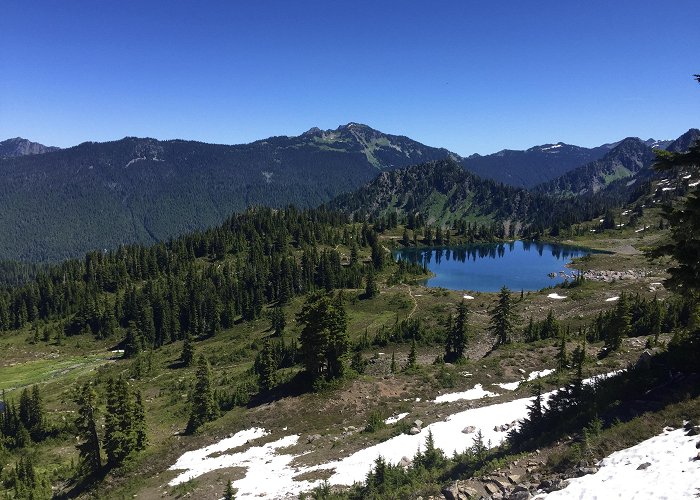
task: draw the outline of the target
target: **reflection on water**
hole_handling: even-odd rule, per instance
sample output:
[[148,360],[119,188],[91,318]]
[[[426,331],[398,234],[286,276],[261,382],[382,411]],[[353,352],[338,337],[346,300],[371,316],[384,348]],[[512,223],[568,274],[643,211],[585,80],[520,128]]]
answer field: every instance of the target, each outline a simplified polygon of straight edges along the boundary
[[[395,257],[399,260],[406,260],[423,265],[436,275],[425,281],[429,286],[449,288],[457,290],[496,291],[504,285],[514,290],[537,290],[563,281],[564,277],[559,275],[559,271],[567,271],[564,266],[574,258],[591,253],[588,249],[555,244],[527,241],[515,241],[506,243],[469,245],[456,247],[405,249],[394,252]],[[549,273],[558,273],[554,279],[549,277]]]

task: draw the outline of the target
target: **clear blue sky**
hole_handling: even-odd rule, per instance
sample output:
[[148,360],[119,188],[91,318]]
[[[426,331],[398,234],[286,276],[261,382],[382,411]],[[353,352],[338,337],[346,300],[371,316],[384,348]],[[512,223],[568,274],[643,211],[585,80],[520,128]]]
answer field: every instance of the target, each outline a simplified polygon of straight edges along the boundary
[[220,1],[39,1],[7,0],[0,11],[0,139],[17,136],[64,147],[89,140],[104,141],[131,135],[235,144],[276,135],[296,135],[314,126],[330,129],[353,120],[389,133],[406,135],[429,145],[446,147],[460,154],[489,153],[505,148],[518,149],[556,141],[591,146],[629,136],[671,138],[700,125],[700,86],[690,75],[700,72],[700,3],[696,0],[662,1],[409,1]]

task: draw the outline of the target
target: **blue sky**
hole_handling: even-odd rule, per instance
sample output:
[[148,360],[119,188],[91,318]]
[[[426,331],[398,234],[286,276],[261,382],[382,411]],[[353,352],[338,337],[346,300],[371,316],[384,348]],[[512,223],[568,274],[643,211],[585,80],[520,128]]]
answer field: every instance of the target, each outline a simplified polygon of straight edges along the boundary
[[691,75],[700,72],[700,6],[696,0],[666,2],[632,1],[438,1],[354,2],[276,1],[243,2],[141,1],[7,1],[0,16],[0,138],[21,136],[46,144],[67,147],[87,140],[104,141],[129,136],[190,139],[227,144],[244,143],[274,135],[297,135],[314,126],[330,129],[351,121],[365,123],[384,132],[405,135],[429,145],[442,146],[463,155],[494,152],[503,148],[520,149],[557,140],[589,147],[628,136],[674,138],[690,128],[700,126],[700,87]]

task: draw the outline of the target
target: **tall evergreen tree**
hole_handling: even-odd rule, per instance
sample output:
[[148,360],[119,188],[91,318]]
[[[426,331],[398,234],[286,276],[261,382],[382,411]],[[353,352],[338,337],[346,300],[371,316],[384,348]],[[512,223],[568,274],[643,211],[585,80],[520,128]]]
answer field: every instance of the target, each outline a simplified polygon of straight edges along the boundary
[[417,349],[415,337],[411,341],[411,348],[408,357],[406,366],[406,370],[411,370],[417,368]]
[[272,309],[271,320],[271,326],[273,330],[276,337],[280,337],[283,333],[286,325],[286,320],[284,312],[280,304],[278,304]]
[[446,338],[446,348],[445,361],[456,361],[464,357],[464,353],[467,345],[468,333],[468,321],[469,311],[464,299],[457,305],[457,313],[454,319],[449,325]]
[[139,451],[144,450],[148,443],[147,431],[145,417],[145,408],[141,391],[136,390],[134,395],[133,414],[134,450]]
[[300,338],[302,353],[307,373],[314,379],[321,377],[329,379],[338,377],[343,374],[343,360],[349,349],[349,338],[347,332],[347,314],[339,294],[336,299],[331,295],[313,294],[307,301],[298,315],[298,321],[303,325]]
[[271,390],[276,385],[276,374],[277,368],[274,356],[273,355],[273,348],[269,339],[266,341],[260,354],[256,368],[258,373],[258,379],[261,390],[266,392]]
[[496,336],[496,345],[503,345],[511,342],[512,333],[514,328],[514,313],[512,305],[511,293],[507,287],[503,286],[500,291],[498,297],[498,303],[491,313],[490,324],[488,328],[491,333]]
[[97,397],[95,392],[88,382],[78,389],[74,400],[78,407],[76,415],[75,423],[81,442],[76,446],[79,452],[81,470],[84,474],[89,475],[96,473],[101,468],[100,443],[97,427]]
[[133,406],[127,382],[120,376],[117,380],[109,380],[107,384],[104,444],[108,465],[112,467],[119,466],[127,457],[135,447],[135,438],[133,430]]
[[194,346],[191,335],[187,333],[184,340],[183,347],[181,354],[180,359],[183,365],[187,367],[191,366],[194,360],[195,353]]
[[185,432],[192,433],[205,423],[215,419],[218,415],[218,409],[215,402],[210,365],[204,355],[200,355],[197,364],[196,378],[195,385],[190,397],[191,409],[187,427]]
[[613,314],[613,319],[608,330],[605,343],[606,348],[613,351],[619,349],[622,344],[623,338],[628,337],[631,331],[631,316],[627,297],[625,293],[623,292],[617,302],[615,310]]

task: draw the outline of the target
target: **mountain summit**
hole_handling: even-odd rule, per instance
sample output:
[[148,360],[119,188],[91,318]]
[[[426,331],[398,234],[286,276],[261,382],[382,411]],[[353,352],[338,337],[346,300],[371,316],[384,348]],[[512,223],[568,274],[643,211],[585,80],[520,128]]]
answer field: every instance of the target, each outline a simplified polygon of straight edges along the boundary
[[21,137],[18,137],[0,141],[0,158],[9,158],[29,155],[42,154],[48,152],[59,150],[57,147],[45,146],[42,144],[30,141]]

